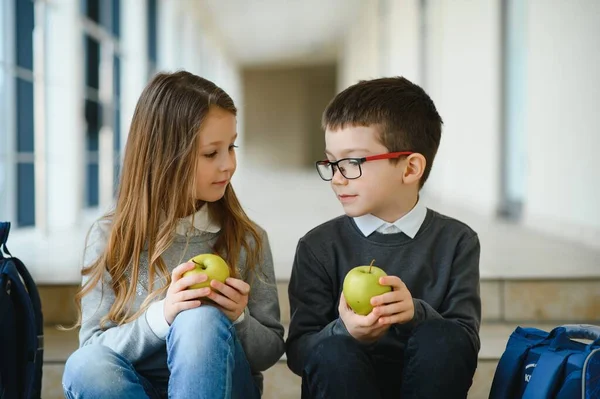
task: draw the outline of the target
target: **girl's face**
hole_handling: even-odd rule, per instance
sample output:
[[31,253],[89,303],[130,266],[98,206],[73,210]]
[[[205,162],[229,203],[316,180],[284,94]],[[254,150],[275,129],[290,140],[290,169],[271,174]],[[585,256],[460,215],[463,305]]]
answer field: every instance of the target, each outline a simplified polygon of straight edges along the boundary
[[236,117],[231,113],[215,106],[210,108],[199,135],[199,151],[196,165],[194,195],[196,200],[214,202],[222,198],[228,185],[236,169],[235,141],[237,137],[236,128]]

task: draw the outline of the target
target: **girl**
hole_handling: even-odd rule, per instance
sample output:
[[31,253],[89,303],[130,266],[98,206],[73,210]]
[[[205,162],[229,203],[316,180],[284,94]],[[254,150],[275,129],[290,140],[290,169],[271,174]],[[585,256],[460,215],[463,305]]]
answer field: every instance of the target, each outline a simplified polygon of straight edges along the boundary
[[[186,72],[157,75],[143,91],[134,114],[125,152],[121,180],[115,209],[92,226],[84,253],[83,286],[77,297],[80,308],[80,347],[67,361],[63,378],[64,395],[69,398],[132,398],[151,397],[198,398],[261,397],[263,371],[275,364],[285,350],[271,253],[265,232],[250,220],[242,209],[229,181],[235,171],[236,108],[231,98],[212,82]],[[201,253],[217,253],[228,262],[231,276],[223,283],[213,280],[210,288],[186,289],[207,280],[205,275],[182,275],[195,267],[193,263],[185,261]]]

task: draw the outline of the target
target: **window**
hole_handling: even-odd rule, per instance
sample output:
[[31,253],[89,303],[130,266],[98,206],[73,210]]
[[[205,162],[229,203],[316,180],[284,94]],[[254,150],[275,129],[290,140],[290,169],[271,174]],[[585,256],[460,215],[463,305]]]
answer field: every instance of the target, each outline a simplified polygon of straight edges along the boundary
[[114,108],[113,112],[114,134],[113,146],[114,156],[113,160],[114,164],[113,177],[113,184],[115,193],[118,186],[120,173],[121,157],[121,127],[120,123],[121,119],[121,62],[119,56],[113,56],[113,78]]
[[[121,64],[119,48],[120,26],[120,0],[83,0],[84,30],[85,95],[86,146],[86,178],[85,203],[86,207],[95,207],[100,205],[105,197],[102,193],[109,192],[112,196],[117,185],[120,166],[120,132]],[[104,173],[110,173],[113,177],[113,184],[109,187],[102,187],[100,176]],[[106,151],[110,151],[110,157],[113,161],[107,165],[100,163]],[[106,141],[100,135],[110,135],[107,142],[113,143],[108,148],[104,148],[102,143]]]
[[14,5],[15,22],[14,27],[14,65],[9,65],[8,70],[12,72],[11,78],[14,82],[14,127],[16,131],[16,139],[12,150],[16,152],[16,172],[14,190],[7,190],[15,195],[16,213],[15,218],[17,226],[33,226],[35,222],[35,205],[34,152],[35,148],[34,127],[33,46],[34,8],[34,2],[27,0],[15,0]]
[[526,19],[527,1],[503,0],[502,5],[502,124],[501,132],[502,152],[501,163],[502,177],[500,191],[500,216],[508,219],[517,220],[521,218],[523,205],[526,201],[526,188],[527,150],[525,129],[526,89],[526,65],[527,61],[526,36]]
[[[7,97],[8,89],[6,80],[7,74],[6,58],[7,46],[6,40],[8,35],[4,34],[9,29],[7,25],[7,15],[5,2],[0,3],[0,98],[0,193],[9,193],[8,176],[9,158],[8,123],[8,106],[9,102]],[[4,220],[8,220],[9,209],[8,196],[9,195],[0,195],[0,219]]]
[[147,7],[148,12],[147,16],[148,22],[147,21],[148,33],[147,31],[148,41],[147,39],[148,47],[147,51],[148,53],[149,67],[148,69],[150,78],[157,72],[157,6],[157,0],[148,0]]

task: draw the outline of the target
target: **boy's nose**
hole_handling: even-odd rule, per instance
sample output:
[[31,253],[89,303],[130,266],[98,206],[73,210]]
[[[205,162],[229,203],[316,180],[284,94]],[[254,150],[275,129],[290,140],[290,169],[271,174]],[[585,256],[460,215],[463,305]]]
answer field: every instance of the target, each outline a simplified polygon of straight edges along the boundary
[[334,168],[333,170],[332,183],[338,185],[346,185],[348,181],[338,169],[339,168]]

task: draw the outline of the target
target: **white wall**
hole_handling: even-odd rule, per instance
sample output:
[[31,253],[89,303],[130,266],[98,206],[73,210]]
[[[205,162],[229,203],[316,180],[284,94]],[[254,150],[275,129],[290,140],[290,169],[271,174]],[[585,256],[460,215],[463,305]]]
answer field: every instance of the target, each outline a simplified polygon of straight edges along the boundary
[[69,0],[60,0],[47,7],[46,90],[46,159],[47,213],[48,233],[59,232],[71,229],[79,223],[83,206],[84,167],[84,150],[85,128],[83,94],[83,39],[80,24],[80,3]]
[[433,99],[444,122],[441,145],[432,170],[431,180],[425,185],[428,192],[440,198],[461,204],[483,214],[493,215],[497,209],[499,194],[499,166],[500,80],[500,16],[499,1],[485,0],[476,2],[461,0],[459,1],[430,3],[428,63],[425,88]]
[[[340,59],[340,90],[361,79],[369,79],[384,75],[401,75],[424,87],[435,103],[445,123],[439,152],[429,181],[424,188],[434,196],[461,203],[489,216],[495,212],[498,200],[499,174],[499,139],[500,95],[499,89],[500,65],[499,51],[500,13],[498,1],[489,0],[475,2],[464,0],[450,2],[429,2],[426,38],[422,37],[420,29],[420,4],[415,0],[387,2],[384,10],[379,10],[375,2],[366,3],[360,17],[347,33]],[[421,66],[420,55],[423,40],[427,41],[427,65]],[[389,37],[384,38],[386,31]]]
[[378,47],[386,54],[380,54],[380,71],[382,76],[403,76],[416,84],[421,84],[420,44],[421,40],[420,23],[419,0],[388,0],[386,8],[378,12],[386,21],[379,30],[383,46]]
[[[361,79],[387,75],[402,75],[423,86],[433,99],[445,123],[440,147],[430,179],[424,189],[426,194],[445,203],[459,205],[486,217],[494,217],[500,204],[501,154],[501,65],[501,3],[495,0],[438,2],[428,2],[424,10],[417,0],[366,2],[358,20],[349,28],[341,47],[338,91]],[[526,43],[524,103],[527,165],[522,172],[526,181],[523,218],[524,224],[537,230],[565,237],[600,248],[600,170],[595,163],[600,142],[597,127],[600,123],[600,76],[600,3],[594,0],[562,1],[527,0],[524,30]],[[425,14],[426,27],[424,36],[420,26],[420,12]],[[421,51],[425,51],[425,65],[421,65]]]
[[527,59],[526,92],[527,98],[526,121],[528,161],[526,174],[527,192],[525,207],[525,221],[532,227],[579,240],[600,247],[600,170],[598,164],[600,144],[599,128],[600,124],[600,11],[600,2],[594,0],[558,1],[529,0],[527,12]]
[[121,42],[122,54],[121,59],[122,67],[121,120],[121,156],[123,156],[129,129],[137,101],[148,81],[149,65],[148,61],[147,12],[147,0],[131,0],[121,3],[121,25],[122,29]]
[[[238,110],[238,144],[242,146],[244,139],[244,121],[243,90],[240,71],[236,62],[230,54],[218,31],[212,24],[207,11],[202,3],[192,0],[183,0],[175,2],[167,0],[161,0],[159,4],[158,18],[159,22],[159,33],[158,42],[159,59],[158,66],[159,70],[172,72],[183,69],[212,81],[226,91],[232,98]],[[244,162],[243,154],[238,157],[238,162]]]
[[338,66],[338,91],[358,82],[358,80],[376,78],[380,76],[379,63],[380,51],[378,41],[379,34],[378,21],[378,13],[377,0],[365,0],[358,18],[354,24],[350,25],[341,46],[341,51]]

